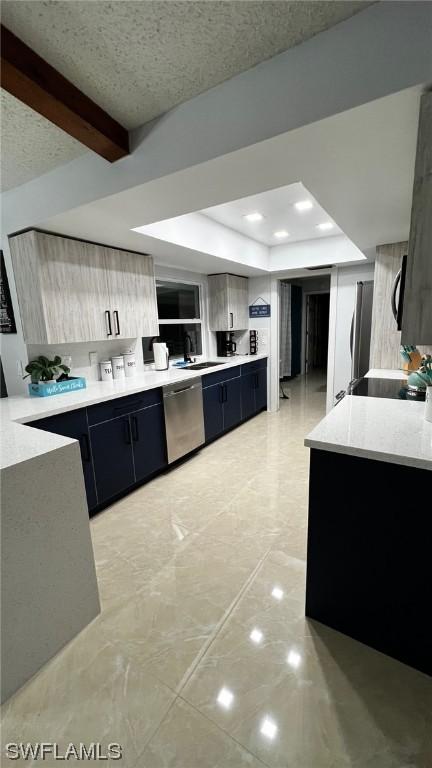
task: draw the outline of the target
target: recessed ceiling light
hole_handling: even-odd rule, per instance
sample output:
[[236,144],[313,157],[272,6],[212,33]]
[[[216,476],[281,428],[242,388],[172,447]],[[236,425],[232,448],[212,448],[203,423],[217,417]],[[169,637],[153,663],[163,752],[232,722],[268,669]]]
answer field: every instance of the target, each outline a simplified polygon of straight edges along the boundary
[[334,226],[335,225],[331,222],[324,222],[318,225],[317,224],[317,228],[323,231],[329,230],[333,228]]
[[227,688],[223,687],[219,692],[217,699],[218,703],[226,709],[230,708],[234,698],[234,694]]
[[273,740],[277,733],[278,729],[277,725],[271,718],[267,717],[263,719],[260,728],[260,732],[269,739]]
[[298,211],[302,211],[309,210],[313,207],[313,203],[309,200],[302,200],[294,204],[294,206]]
[[247,221],[252,222],[256,222],[260,221],[264,218],[262,214],[258,212],[251,212],[253,213],[246,214],[244,217]]
[[257,628],[254,628],[251,632],[249,636],[252,641],[257,644],[260,644],[263,638],[263,634],[262,631]]
[[289,236],[289,232],[286,230],[278,230],[273,233],[275,238],[281,239],[285,238]]

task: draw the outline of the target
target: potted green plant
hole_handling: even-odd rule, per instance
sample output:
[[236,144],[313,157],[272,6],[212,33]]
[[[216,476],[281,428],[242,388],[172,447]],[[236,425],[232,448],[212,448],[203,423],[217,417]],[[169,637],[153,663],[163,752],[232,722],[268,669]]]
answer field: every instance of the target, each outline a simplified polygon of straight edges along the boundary
[[53,360],[49,360],[46,356],[40,356],[35,360],[29,362],[25,369],[28,374],[22,378],[25,378],[31,377],[31,382],[35,383],[52,381],[57,375],[61,376],[66,375],[66,378],[70,372],[70,368],[62,364],[61,357],[55,356]]
[[86,380],[82,377],[69,377],[70,368],[62,363],[60,356],[56,356],[51,360],[44,356],[40,356],[36,359],[28,363],[25,369],[27,375],[22,378],[31,377],[31,382],[28,386],[30,395],[33,396],[43,397],[75,391],[86,387]]

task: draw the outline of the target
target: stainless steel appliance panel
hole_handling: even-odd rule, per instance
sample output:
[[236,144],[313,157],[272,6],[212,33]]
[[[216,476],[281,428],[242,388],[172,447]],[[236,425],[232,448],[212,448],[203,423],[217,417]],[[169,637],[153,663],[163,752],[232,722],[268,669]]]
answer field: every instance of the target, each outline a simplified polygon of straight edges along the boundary
[[362,282],[358,282],[356,288],[356,301],[351,330],[351,356],[352,360],[351,375],[351,379],[359,378],[365,375],[369,369],[371,331],[372,315],[373,291],[373,281],[366,281]]
[[205,441],[203,407],[202,386],[201,377],[196,377],[185,382],[164,386],[163,393],[168,459],[168,464],[173,462],[202,445]]

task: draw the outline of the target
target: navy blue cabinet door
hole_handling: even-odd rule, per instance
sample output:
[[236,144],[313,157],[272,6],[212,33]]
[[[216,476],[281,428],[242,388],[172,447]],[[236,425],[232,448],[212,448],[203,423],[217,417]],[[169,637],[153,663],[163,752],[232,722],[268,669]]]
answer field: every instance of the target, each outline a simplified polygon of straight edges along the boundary
[[241,377],[229,380],[223,383],[224,391],[224,403],[223,407],[224,415],[224,431],[232,428],[239,424],[241,420]]
[[242,419],[246,419],[252,416],[256,412],[255,397],[256,373],[243,374],[241,378],[241,395],[242,415]]
[[90,437],[99,504],[123,491],[133,484],[135,480],[133,459],[132,434],[129,416],[125,416],[105,422],[90,428]]
[[132,435],[136,482],[142,480],[164,467],[167,463],[165,428],[163,409],[163,405],[155,405],[132,413],[130,419]]
[[204,413],[205,435],[206,441],[212,440],[223,432],[224,425],[223,422],[223,384],[217,384],[203,389],[203,405]]
[[257,378],[256,399],[256,410],[260,411],[267,408],[267,368],[262,368],[256,374]]
[[96,506],[97,502],[92,461],[86,412],[85,409],[79,409],[29,423],[30,426],[78,440],[80,444],[81,455],[84,479],[88,506],[90,510]]

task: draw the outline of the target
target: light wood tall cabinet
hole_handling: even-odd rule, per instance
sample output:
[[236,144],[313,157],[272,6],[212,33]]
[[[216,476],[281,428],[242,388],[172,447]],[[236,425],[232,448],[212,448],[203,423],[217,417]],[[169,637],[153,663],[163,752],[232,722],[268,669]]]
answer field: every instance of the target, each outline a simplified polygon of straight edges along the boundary
[[432,344],[432,92],[423,93],[421,100],[413,192],[410,233],[402,313],[402,344]]
[[34,230],[10,238],[10,247],[25,340],[26,344],[47,344],[91,341],[156,335],[158,331],[157,307],[153,263],[151,257]]
[[[400,355],[401,335],[392,311],[392,295],[396,276],[400,268],[403,255],[407,253],[408,242],[401,242],[378,246],[376,250],[371,336],[370,355],[370,368],[376,368],[397,369],[401,368],[402,360]],[[424,346],[418,345],[419,353],[424,354],[432,354],[432,345]]]
[[243,330],[248,328],[249,324],[248,297],[248,278],[225,273],[223,274],[209,275],[208,279],[209,291],[209,326],[211,331],[220,331]]

